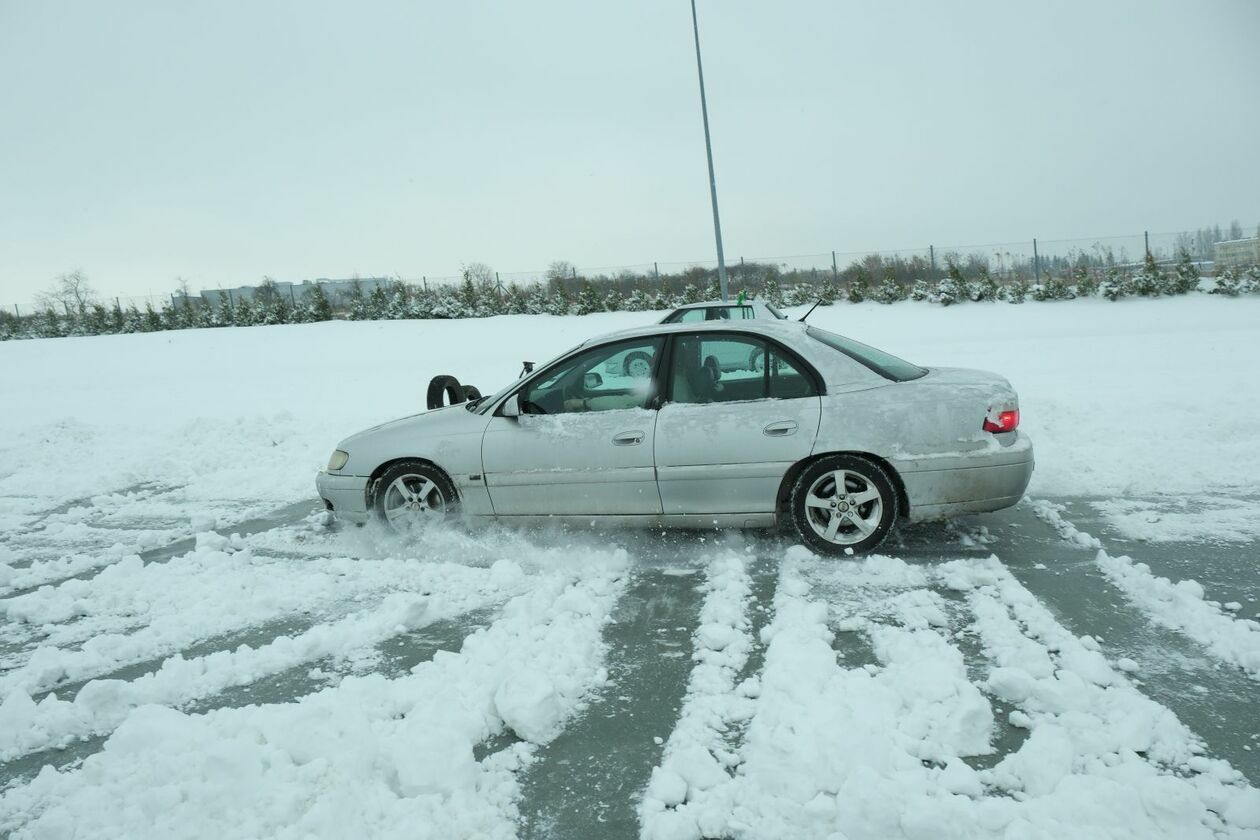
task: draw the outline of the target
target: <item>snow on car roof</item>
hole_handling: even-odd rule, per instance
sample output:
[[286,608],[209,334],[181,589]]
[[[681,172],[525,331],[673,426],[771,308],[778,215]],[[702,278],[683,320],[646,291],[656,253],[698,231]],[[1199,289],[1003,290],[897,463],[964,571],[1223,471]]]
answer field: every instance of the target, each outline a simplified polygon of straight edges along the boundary
[[725,320],[688,322],[667,324],[657,323],[617,331],[594,337],[584,342],[582,346],[591,345],[611,340],[663,333],[708,331],[731,332],[758,332],[773,335],[782,340],[789,341],[795,337],[804,335],[805,323],[793,320],[748,319],[731,321]]
[[735,301],[723,301],[717,300],[683,304],[676,307],[674,311],[686,309],[713,307],[728,307],[745,306],[764,305],[761,300],[751,299],[747,299],[742,303]]

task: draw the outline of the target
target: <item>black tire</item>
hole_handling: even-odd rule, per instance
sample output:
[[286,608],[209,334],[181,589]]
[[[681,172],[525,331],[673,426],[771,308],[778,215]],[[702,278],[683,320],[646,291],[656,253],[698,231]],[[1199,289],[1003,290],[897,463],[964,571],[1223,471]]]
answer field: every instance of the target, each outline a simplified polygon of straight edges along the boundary
[[637,351],[627,355],[623,361],[623,373],[627,376],[633,376],[631,369],[632,363],[636,361],[642,361],[646,363],[648,368],[647,377],[651,377],[652,363],[652,357],[646,353]]
[[[427,461],[409,460],[392,464],[372,485],[371,511],[374,517],[388,528],[403,533],[406,529],[396,519],[392,521],[387,513],[387,505],[396,505],[400,500],[389,491],[400,478],[414,490],[422,490],[424,481],[432,482],[441,499],[440,515],[449,516],[457,511],[459,506],[458,492],[447,474]],[[431,491],[425,494],[425,502],[437,514],[436,496]]]
[[479,389],[471,385],[463,386],[464,395],[466,400],[471,401],[479,399],[483,396]]
[[[454,405],[466,401],[464,388],[455,377],[447,375],[440,375],[432,378],[429,384],[427,392],[427,407],[432,410],[446,405]],[[444,397],[449,401],[443,402]]]
[[[878,547],[893,529],[900,511],[898,490],[886,468],[868,458],[858,455],[838,454],[823,457],[807,466],[794,483],[788,500],[790,519],[796,535],[804,545],[821,555],[840,555],[866,553]],[[857,524],[851,514],[841,510],[853,500],[870,495],[872,491],[878,494],[876,498],[853,505],[852,509],[862,524]],[[839,496],[834,493],[836,479],[833,473],[845,472],[845,493]],[[833,532],[837,538],[829,540],[824,532],[838,514],[841,519]],[[834,503],[824,508],[808,502],[811,496]]]

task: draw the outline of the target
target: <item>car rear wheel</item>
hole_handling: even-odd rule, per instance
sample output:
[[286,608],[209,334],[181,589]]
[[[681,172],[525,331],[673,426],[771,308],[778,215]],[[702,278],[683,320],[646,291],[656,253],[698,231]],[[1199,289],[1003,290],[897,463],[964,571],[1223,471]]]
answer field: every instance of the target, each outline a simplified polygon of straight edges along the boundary
[[896,520],[899,502],[894,484],[886,469],[868,458],[856,455],[831,455],[810,464],[801,474],[793,486],[789,501],[792,523],[802,543],[819,553],[832,555],[870,552],[886,539]]
[[380,477],[375,486],[373,508],[377,517],[388,527],[396,532],[405,533],[415,527],[453,513],[458,504],[458,495],[450,479],[440,469],[421,461],[405,461],[392,466]]

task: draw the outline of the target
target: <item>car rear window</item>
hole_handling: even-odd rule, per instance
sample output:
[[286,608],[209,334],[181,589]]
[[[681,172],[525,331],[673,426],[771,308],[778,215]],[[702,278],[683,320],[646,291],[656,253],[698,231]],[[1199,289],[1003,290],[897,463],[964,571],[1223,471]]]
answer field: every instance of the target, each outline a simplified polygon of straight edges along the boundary
[[927,370],[892,355],[845,337],[811,326],[806,329],[807,334],[812,338],[848,356],[884,377],[893,381],[902,382],[919,378],[927,374]]

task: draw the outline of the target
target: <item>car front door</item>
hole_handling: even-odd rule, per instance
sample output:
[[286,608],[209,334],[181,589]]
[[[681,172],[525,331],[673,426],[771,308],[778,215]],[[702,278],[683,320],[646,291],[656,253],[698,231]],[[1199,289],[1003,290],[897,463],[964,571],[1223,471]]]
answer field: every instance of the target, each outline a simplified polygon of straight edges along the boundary
[[496,515],[650,515],[662,512],[652,459],[657,410],[647,407],[654,401],[654,373],[664,339],[649,337],[613,343],[575,353],[534,376],[512,396],[521,414],[515,417],[493,416],[485,431],[482,444],[483,475]]
[[664,514],[768,513],[775,510],[777,492],[788,467],[811,453],[817,434],[821,412],[820,384],[814,371],[778,345],[752,334],[705,332],[674,335],[666,379],[668,392],[658,414],[655,439],[655,461]]

